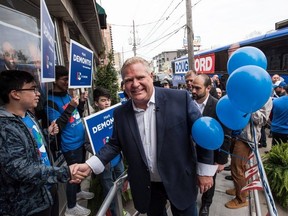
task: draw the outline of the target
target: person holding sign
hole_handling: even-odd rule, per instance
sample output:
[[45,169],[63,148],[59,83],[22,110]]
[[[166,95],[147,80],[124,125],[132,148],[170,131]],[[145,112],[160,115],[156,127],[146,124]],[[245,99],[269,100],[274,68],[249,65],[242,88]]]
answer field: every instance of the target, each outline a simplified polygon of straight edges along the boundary
[[[100,175],[100,179],[103,189],[103,196],[106,197],[110,189],[113,185],[113,183],[124,171],[124,167],[121,154],[119,154],[108,164],[106,165],[104,170]],[[104,88],[100,87],[98,87],[93,91],[93,95],[94,103],[98,111],[102,111],[111,106],[111,96],[108,90]],[[96,145],[94,142],[95,150],[98,151],[102,147],[109,142],[109,138],[105,138],[107,139],[103,139],[103,142],[96,143]],[[110,206],[111,215],[113,216],[117,216],[117,214],[115,210],[115,201],[113,200]]]
[[[85,130],[79,112],[77,108],[79,105],[79,99],[76,95],[72,98],[67,92],[68,88],[68,70],[63,66],[55,66],[56,80],[53,84],[53,91],[49,91],[48,96],[47,116],[50,122],[56,121],[56,122],[59,127],[60,131],[60,144],[61,150],[68,165],[76,163],[83,163],[85,160],[85,150],[84,146],[85,140]],[[80,185],[75,184],[67,183],[66,193],[67,201],[67,206],[65,214],[66,216],[79,215],[85,216],[89,215],[91,211],[88,209],[78,205],[77,203],[77,199],[92,199],[95,195],[91,192],[81,191]]]
[[192,100],[187,91],[154,87],[152,72],[147,61],[139,57],[132,57],[125,62],[121,70],[121,74],[125,84],[125,90],[131,99],[114,111],[114,117],[113,134],[108,143],[101,149],[97,155],[90,158],[85,163],[76,165],[73,174],[81,171],[87,174],[92,171],[97,174],[103,172],[106,164],[122,151],[128,165],[128,176],[135,208],[141,213],[147,213],[148,216],[166,216],[166,205],[168,199],[170,202],[173,215],[193,216],[197,216],[196,200],[198,192],[197,185],[198,182],[201,194],[213,186],[213,178],[218,166],[213,165],[213,151],[205,149],[197,145],[197,152],[191,138],[191,129],[194,122],[201,117],[201,113]]

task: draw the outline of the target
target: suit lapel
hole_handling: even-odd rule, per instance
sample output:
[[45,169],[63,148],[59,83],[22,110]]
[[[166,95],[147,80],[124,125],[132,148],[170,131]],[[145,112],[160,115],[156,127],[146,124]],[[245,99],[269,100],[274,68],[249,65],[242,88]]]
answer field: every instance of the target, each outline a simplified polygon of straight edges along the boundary
[[211,102],[211,97],[209,94],[208,99],[206,105],[204,108],[203,112],[203,116],[210,116],[208,115],[212,112],[211,108],[212,110],[212,103],[211,105],[212,100]]
[[126,102],[131,104],[127,104],[127,110],[123,113],[125,113],[129,128],[132,135],[133,140],[134,138],[134,143],[136,143],[138,149],[141,155],[143,161],[145,162],[146,166],[148,166],[148,165],[145,153],[140,135],[136,119],[133,108],[131,99],[130,101]]
[[164,92],[162,91],[157,90],[157,88],[155,88],[155,107],[157,111],[156,112],[156,126],[157,144],[157,158],[160,154],[161,150],[164,143],[164,139],[166,120],[167,116],[165,116],[166,114],[166,110],[167,106],[166,105],[167,99],[165,96]]
[[[162,91],[158,91],[156,87],[155,90],[155,100],[156,118],[156,125],[157,147],[157,156],[158,158],[164,143],[164,137],[166,120],[167,116],[165,116],[166,112],[166,102],[167,100],[164,93]],[[142,159],[148,167],[146,156],[145,153],[141,139],[138,127],[133,108],[132,103],[132,101],[128,101],[129,104],[127,104],[127,110],[124,112],[133,138],[138,148],[141,155]]]

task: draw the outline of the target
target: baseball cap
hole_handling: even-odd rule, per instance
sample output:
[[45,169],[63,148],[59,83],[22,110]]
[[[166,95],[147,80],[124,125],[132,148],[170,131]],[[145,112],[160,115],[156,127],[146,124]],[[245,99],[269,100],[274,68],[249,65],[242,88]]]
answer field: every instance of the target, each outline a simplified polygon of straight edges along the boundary
[[282,88],[286,86],[287,85],[286,82],[282,81],[278,81],[274,83],[276,84],[273,85],[273,88],[282,87]]
[[167,84],[169,84],[169,82],[165,79],[161,81],[161,83],[162,85]]

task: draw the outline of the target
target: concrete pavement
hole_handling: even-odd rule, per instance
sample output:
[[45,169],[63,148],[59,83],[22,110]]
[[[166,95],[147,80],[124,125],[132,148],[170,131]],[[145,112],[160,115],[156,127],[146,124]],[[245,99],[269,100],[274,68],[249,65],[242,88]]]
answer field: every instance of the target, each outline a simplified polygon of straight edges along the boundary
[[[262,211],[256,215],[255,209],[254,194],[250,192],[249,198],[251,201],[250,209],[249,207],[245,207],[238,209],[229,209],[224,206],[226,202],[227,202],[234,198],[234,197],[226,194],[225,191],[228,189],[233,187],[233,182],[225,179],[225,176],[230,175],[230,171],[223,171],[217,175],[216,182],[216,188],[212,204],[210,208],[210,216],[233,216],[231,215],[240,216],[267,216],[268,210],[266,201],[264,191],[258,191],[260,207]],[[265,151],[269,151],[271,148],[271,138],[268,137],[268,129],[266,129],[267,141],[267,148],[259,148],[260,155],[265,154]],[[284,209],[274,200],[278,212],[278,216],[288,216],[287,210]],[[136,211],[133,206],[133,202],[132,201],[126,205],[124,209],[128,210],[132,216]],[[201,194],[199,194],[197,200],[198,211],[201,205]],[[168,205],[168,216],[172,216],[171,210]],[[144,214],[139,214],[142,216]]]
[[[265,196],[263,191],[258,191],[259,198],[261,211],[258,215],[256,214],[255,209],[254,198],[253,193],[250,193],[249,199],[252,201],[250,207],[245,207],[238,209],[229,209],[224,206],[226,202],[227,202],[234,198],[234,197],[226,194],[225,191],[228,189],[233,187],[233,182],[225,179],[225,176],[230,175],[230,171],[223,171],[217,175],[216,182],[216,188],[215,193],[212,204],[210,208],[210,216],[229,216],[233,215],[237,216],[266,216],[268,212],[267,204],[266,201]],[[134,208],[132,200],[124,205],[125,210],[131,214],[129,215],[134,215],[136,211]],[[278,216],[288,216],[287,210],[283,209],[274,199],[278,213]],[[259,149],[260,155],[265,154],[265,151],[269,151],[271,147],[271,139],[272,138],[267,138],[267,146],[268,147]],[[83,189],[89,190],[89,178],[82,184]],[[199,193],[197,200],[198,211],[201,205],[201,196]],[[167,208],[168,216],[172,216],[171,211],[168,204]],[[87,201],[81,201],[79,205],[87,206]],[[140,216],[143,216],[147,214],[140,214]],[[267,132],[267,137],[268,137],[268,130]]]

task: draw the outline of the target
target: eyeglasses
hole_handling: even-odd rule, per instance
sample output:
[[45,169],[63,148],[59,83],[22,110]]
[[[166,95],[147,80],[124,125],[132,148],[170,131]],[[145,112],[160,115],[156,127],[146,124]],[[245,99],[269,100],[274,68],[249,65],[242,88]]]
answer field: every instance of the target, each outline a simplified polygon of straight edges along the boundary
[[5,57],[10,58],[8,57],[15,58],[16,56],[16,54],[14,53],[5,52],[4,55]]
[[37,92],[41,92],[39,90],[39,88],[35,87],[36,88],[32,88],[20,89],[16,89],[16,91],[34,91],[35,95]]

